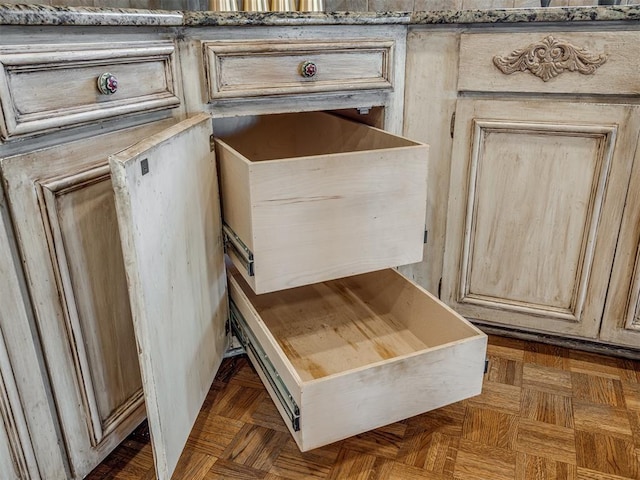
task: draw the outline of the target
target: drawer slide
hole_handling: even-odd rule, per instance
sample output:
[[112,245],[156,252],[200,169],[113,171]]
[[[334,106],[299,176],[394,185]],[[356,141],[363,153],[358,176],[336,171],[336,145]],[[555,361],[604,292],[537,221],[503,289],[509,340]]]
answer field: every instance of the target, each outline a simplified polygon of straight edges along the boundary
[[284,409],[291,423],[293,430],[297,432],[300,430],[300,412],[299,408],[268,356],[254,337],[245,320],[232,300],[230,300],[230,322],[232,330],[234,334],[248,353],[251,352],[261,370],[265,375],[268,382]]
[[247,272],[250,277],[254,277],[254,257],[252,252],[228,225],[224,224],[223,227],[223,232],[225,253],[234,255],[240,262]]

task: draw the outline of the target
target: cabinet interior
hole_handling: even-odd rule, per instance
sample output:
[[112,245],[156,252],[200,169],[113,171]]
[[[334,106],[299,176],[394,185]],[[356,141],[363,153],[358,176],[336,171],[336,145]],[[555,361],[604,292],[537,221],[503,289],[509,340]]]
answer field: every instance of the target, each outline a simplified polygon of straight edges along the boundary
[[[383,107],[376,107],[365,113],[359,113],[357,109],[348,109],[330,112],[315,112],[289,113],[214,119],[214,135],[219,138],[251,162],[256,162],[290,158],[364,151],[416,145],[415,142],[382,131]],[[375,127],[379,130],[364,127],[366,125]],[[345,117],[354,121],[344,121]]]

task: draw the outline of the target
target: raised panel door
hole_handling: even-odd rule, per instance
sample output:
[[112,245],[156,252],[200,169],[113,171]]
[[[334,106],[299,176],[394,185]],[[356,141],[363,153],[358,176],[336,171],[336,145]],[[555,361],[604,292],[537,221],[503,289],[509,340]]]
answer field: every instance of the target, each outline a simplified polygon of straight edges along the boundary
[[160,123],[2,159],[0,164],[6,193],[25,270],[27,284],[34,306],[35,318],[52,387],[56,407],[60,416],[62,443],[69,456],[72,478],[81,478],[91,470],[145,418],[143,393],[126,283],[125,274],[107,156],[160,129],[167,124]]
[[596,338],[598,334],[632,157],[639,122],[632,107],[536,101],[507,101],[462,99],[458,102],[453,153],[443,290],[443,298],[462,315],[485,322],[582,337]]

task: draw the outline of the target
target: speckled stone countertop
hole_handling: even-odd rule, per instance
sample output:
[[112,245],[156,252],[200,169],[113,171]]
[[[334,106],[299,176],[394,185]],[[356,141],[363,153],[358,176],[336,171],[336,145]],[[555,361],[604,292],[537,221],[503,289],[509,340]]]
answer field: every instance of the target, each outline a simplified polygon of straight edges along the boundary
[[179,26],[183,25],[184,17],[181,11],[166,11],[123,9],[111,8],[107,9],[88,7],[73,7],[34,5],[16,5],[0,3],[0,24],[15,25],[68,25],[91,26]]
[[410,24],[462,24],[485,23],[519,23],[542,22],[580,22],[603,21],[640,21],[640,4],[631,6],[583,7],[516,8],[510,9],[478,10],[460,10],[427,12],[412,12]]
[[0,3],[0,25],[67,25],[108,26],[126,25],[133,26],[239,26],[262,25],[266,26],[333,25],[413,24],[420,25],[503,23],[586,22],[601,21],[640,21],[640,5],[604,7],[562,7],[540,8],[434,11],[416,12],[340,12],[324,13],[274,12],[256,13],[239,12],[171,11],[122,9],[106,9],[86,7],[63,7],[36,5],[12,5]]

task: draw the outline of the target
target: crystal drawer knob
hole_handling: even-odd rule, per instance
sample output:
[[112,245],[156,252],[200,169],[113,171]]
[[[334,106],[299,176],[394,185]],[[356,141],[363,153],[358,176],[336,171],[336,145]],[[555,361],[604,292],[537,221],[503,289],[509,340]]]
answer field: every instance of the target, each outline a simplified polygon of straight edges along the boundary
[[302,77],[307,78],[312,78],[316,75],[318,70],[317,66],[314,62],[308,61],[306,61],[301,64],[300,69],[300,73]]
[[118,88],[118,81],[115,75],[107,72],[99,76],[97,81],[97,85],[100,92],[105,95],[111,95],[116,93]]

